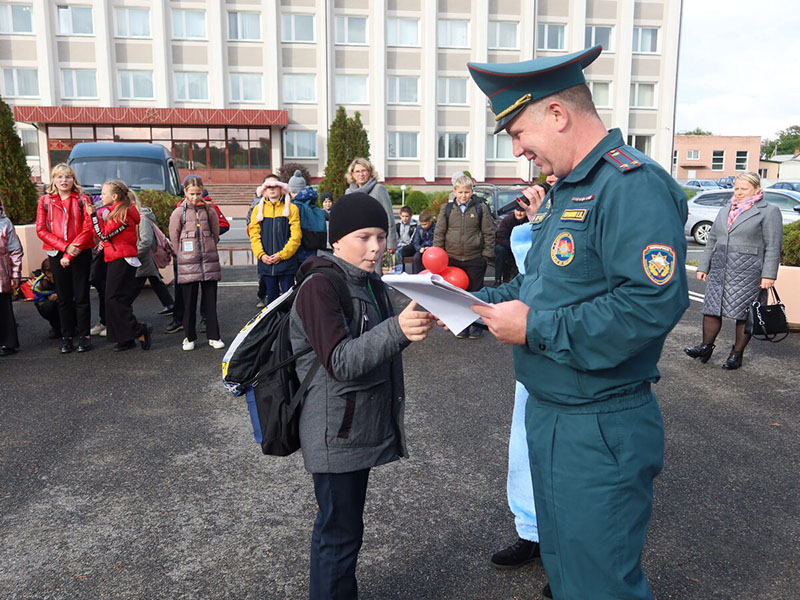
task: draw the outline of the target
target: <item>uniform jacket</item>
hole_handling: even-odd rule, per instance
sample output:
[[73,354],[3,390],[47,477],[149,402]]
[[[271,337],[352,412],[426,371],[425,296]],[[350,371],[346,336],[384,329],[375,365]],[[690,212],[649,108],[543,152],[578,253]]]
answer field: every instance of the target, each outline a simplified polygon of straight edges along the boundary
[[[300,246],[302,236],[299,211],[295,204],[289,203],[289,217],[283,216],[284,201],[273,202],[265,200],[254,207],[251,213],[248,230],[253,254],[258,266],[258,274],[263,275],[283,275],[296,273],[298,266],[298,260],[296,254]],[[264,263],[260,260],[262,256],[276,253],[280,254],[282,260],[278,263],[273,265]],[[257,221],[261,210],[263,213],[263,220]]]
[[570,405],[585,405],[643,391],[660,378],[657,366],[665,338],[689,305],[685,267],[686,242],[683,229],[687,214],[686,196],[680,187],[656,162],[624,143],[619,129],[611,131],[571,172],[556,183],[532,221],[532,245],[524,264],[525,274],[496,289],[485,288],[475,295],[491,302],[518,299],[529,306],[525,345],[513,347],[516,376],[534,397],[542,401]]
[[432,222],[430,226],[427,230],[420,226],[416,228],[412,241],[412,245],[416,251],[420,251],[421,248],[434,246],[433,245],[436,223]]
[[202,281],[219,281],[221,277],[221,269],[217,247],[219,239],[219,220],[216,212],[205,204],[198,206],[191,204],[185,199],[171,214],[169,225],[169,237],[176,253],[178,284]]
[[[138,256],[137,243],[137,233],[140,215],[135,205],[131,205],[128,209],[126,219],[124,223],[109,219],[108,216],[104,219],[95,214],[91,219],[95,235],[104,242],[104,260],[108,263],[121,258]],[[109,214],[113,211],[119,203],[110,205]]]
[[19,280],[21,276],[21,270],[23,253],[24,252],[11,220],[4,216],[2,209],[0,209],[0,293],[12,293],[11,279],[15,279]]
[[[84,207],[91,204],[91,198],[73,192],[67,199],[62,200],[58,193],[52,194],[45,194],[40,197],[37,205],[36,228],[37,235],[43,242],[43,248],[46,252],[54,250],[64,252],[69,244],[74,244],[82,250],[91,249],[93,245],[93,237],[91,219],[86,213]],[[68,260],[73,260],[70,255],[65,254]]]
[[727,221],[730,203],[719,211],[709,235],[708,241],[698,266],[698,271],[708,273],[703,311],[706,314],[745,320],[750,304],[757,299],[761,291],[760,284],[762,278],[776,279],[779,265],[783,234],[782,216],[779,208],[762,199],[738,216],[731,229],[727,232]]
[[159,271],[153,259],[152,250],[154,248],[155,238],[154,228],[156,224],[155,216],[152,210],[148,207],[143,206],[140,210],[141,212],[141,217],[138,228],[139,239],[137,246],[138,257],[141,263],[141,267],[137,268],[136,277],[142,277],[159,276]]
[[398,241],[396,229],[391,226],[394,222],[394,212],[389,194],[385,187],[381,184],[373,177],[360,187],[355,183],[351,183],[347,189],[347,193],[358,192],[364,192],[380,202],[387,214],[388,221],[387,250],[396,250]]
[[449,219],[446,214],[448,204],[444,204],[441,208],[437,220],[434,241],[435,246],[443,248],[451,258],[462,261],[472,260],[482,256],[488,259],[494,257],[495,232],[495,225],[487,207],[482,205],[482,215],[479,222],[476,206],[480,200],[474,196],[467,202],[467,207],[463,214],[455,201],[452,206]]
[[[314,350],[297,360],[298,376],[303,379],[317,357],[322,362],[303,400],[300,421],[301,446],[307,471],[314,473],[344,473],[380,465],[407,455],[404,426],[404,408],[405,404],[401,352],[410,343],[400,329],[385,287],[376,274],[355,267],[333,255],[308,258],[301,267],[301,273],[319,265],[336,269],[344,276],[351,295],[354,314],[352,322],[346,322],[335,291],[324,275],[316,273],[303,282],[290,316],[291,343],[295,352],[310,343]],[[376,299],[366,285],[368,281]]]

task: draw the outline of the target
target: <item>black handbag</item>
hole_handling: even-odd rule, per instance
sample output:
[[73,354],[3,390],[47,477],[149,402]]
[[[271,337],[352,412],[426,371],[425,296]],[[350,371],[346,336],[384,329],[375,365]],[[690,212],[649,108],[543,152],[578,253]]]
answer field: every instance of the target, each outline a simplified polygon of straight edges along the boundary
[[[745,333],[750,334],[755,338],[762,341],[779,342],[786,338],[790,332],[784,306],[781,302],[777,291],[774,286],[749,306],[745,327]],[[773,293],[774,304],[769,304],[769,291]]]

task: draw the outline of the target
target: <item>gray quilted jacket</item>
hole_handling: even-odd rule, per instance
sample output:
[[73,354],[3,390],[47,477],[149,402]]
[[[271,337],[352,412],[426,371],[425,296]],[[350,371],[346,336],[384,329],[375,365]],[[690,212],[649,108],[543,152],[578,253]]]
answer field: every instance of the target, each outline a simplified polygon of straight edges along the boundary
[[175,250],[178,270],[177,280],[179,284],[201,281],[219,281],[221,277],[221,268],[216,244],[219,240],[219,219],[214,209],[208,205],[197,207],[184,200],[171,214],[169,226],[169,236]]
[[[307,346],[310,341],[306,330],[330,330],[330,322],[338,319],[344,328],[344,338],[333,346],[327,370],[324,365],[318,369],[304,397],[300,420],[301,447],[306,469],[312,473],[345,473],[385,464],[407,455],[404,425],[404,410],[405,404],[401,352],[410,343],[401,330],[390,299],[377,275],[355,267],[333,255],[311,257],[301,266],[298,278],[302,277],[304,271],[314,267],[333,267],[343,274],[352,298],[353,320],[347,324],[335,300],[325,300],[319,288],[315,288],[314,295],[301,300],[300,296],[311,291],[310,281],[326,276],[322,274],[312,274],[303,282],[290,317],[290,332],[292,348],[296,351]],[[301,382],[322,350],[315,346],[313,351],[298,359],[297,372]],[[367,286],[368,277],[388,314],[382,317]],[[304,323],[297,309],[300,302],[311,308]]]
[[159,271],[154,261],[151,250],[154,246],[155,238],[153,227],[155,223],[155,217],[153,211],[149,207],[143,206],[139,209],[141,217],[138,228],[139,239],[137,243],[137,251],[141,266],[137,268],[136,277],[142,277],[159,276]]
[[777,207],[762,199],[750,209],[740,214],[729,233],[726,229],[730,203],[720,210],[713,225],[703,254],[698,266],[698,271],[708,273],[703,313],[741,320],[745,319],[750,304],[757,299],[760,293],[761,278],[776,279],[779,265],[783,233],[781,212]]

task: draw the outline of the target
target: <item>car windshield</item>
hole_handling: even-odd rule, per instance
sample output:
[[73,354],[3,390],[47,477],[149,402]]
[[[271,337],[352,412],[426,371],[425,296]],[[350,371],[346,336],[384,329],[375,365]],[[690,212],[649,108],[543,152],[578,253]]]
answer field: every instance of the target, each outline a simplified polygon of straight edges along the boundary
[[166,189],[163,163],[153,160],[121,157],[112,158],[87,158],[74,160],[71,164],[77,175],[79,183],[85,187],[101,187],[107,180],[120,180],[130,187],[137,189]]

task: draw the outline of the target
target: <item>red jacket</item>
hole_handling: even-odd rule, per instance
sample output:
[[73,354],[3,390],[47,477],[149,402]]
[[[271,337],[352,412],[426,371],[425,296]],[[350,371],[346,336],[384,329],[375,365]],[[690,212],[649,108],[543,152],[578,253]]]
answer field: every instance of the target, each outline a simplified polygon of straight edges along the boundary
[[91,199],[84,195],[79,195],[73,192],[66,200],[62,200],[58,193],[42,195],[39,199],[37,207],[36,226],[37,235],[43,242],[43,247],[45,251],[57,250],[63,252],[65,257],[70,260],[74,258],[65,252],[68,245],[73,244],[82,250],[93,248],[93,238],[90,218],[85,212],[84,206],[91,205]]
[[[138,225],[140,221],[140,215],[136,207],[133,205],[128,208],[127,217],[125,223],[121,223],[115,220],[106,220],[99,218],[96,214],[92,216],[92,223],[95,235],[104,242],[104,259],[107,263],[121,258],[138,256],[137,242],[138,238]],[[119,203],[111,204],[110,211],[114,210]]]

